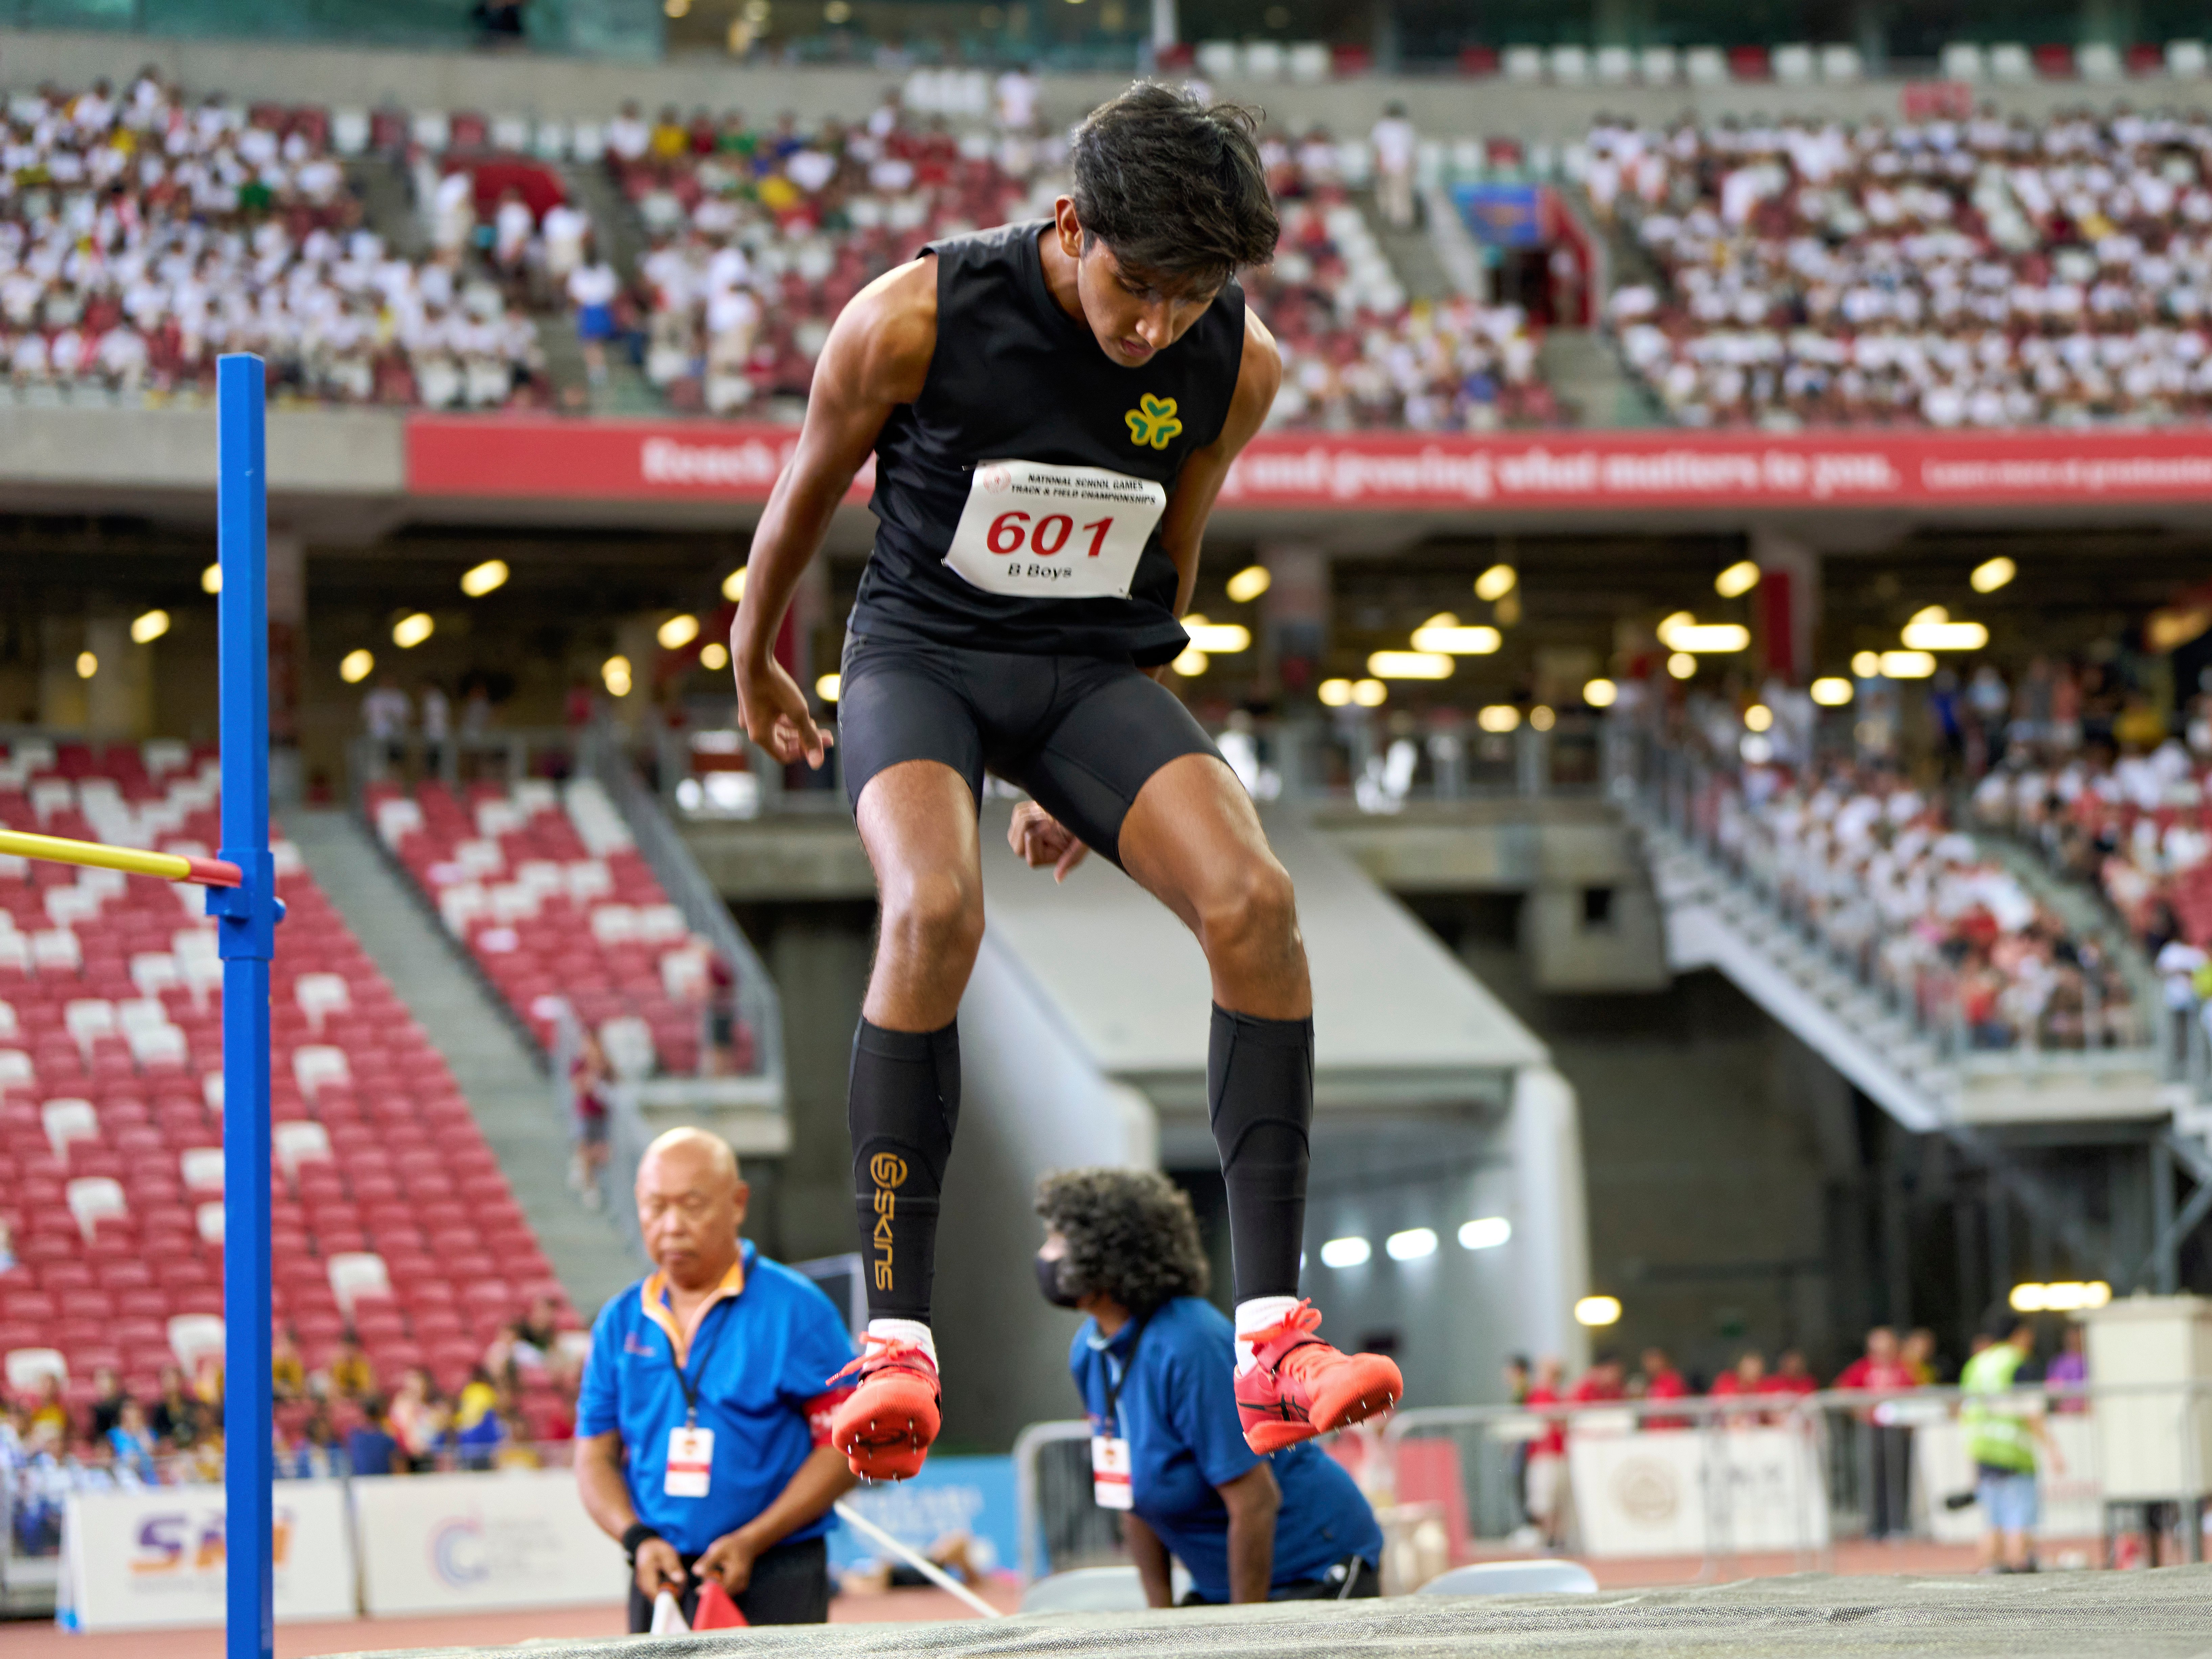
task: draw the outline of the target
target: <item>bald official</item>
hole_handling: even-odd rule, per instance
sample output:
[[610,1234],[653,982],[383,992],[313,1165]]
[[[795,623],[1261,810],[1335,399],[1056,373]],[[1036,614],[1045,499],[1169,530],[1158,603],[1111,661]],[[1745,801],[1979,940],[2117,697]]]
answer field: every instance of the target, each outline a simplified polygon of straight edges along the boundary
[[576,1471],[583,1503],[597,1524],[621,1541],[631,1561],[630,1631],[648,1631],[657,1595],[672,1591],[691,1618],[703,1582],[720,1583],[752,1625],[825,1621],[830,1593],[825,1540],[833,1503],[854,1483],[843,1458],[827,1444],[830,1416],[843,1395],[823,1382],[852,1359],[851,1337],[826,1296],[801,1276],[763,1257],[741,1236],[750,1193],[732,1150],[718,1136],[685,1127],[658,1137],[640,1162],[635,1194],[641,1232],[657,1271],[605,1306],[596,1322],[580,1402]]

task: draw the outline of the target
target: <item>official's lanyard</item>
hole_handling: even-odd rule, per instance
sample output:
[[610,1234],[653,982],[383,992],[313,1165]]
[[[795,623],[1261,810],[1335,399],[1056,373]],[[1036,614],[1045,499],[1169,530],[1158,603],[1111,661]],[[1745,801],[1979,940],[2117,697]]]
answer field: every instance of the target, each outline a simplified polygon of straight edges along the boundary
[[[707,1308],[696,1329],[686,1357],[696,1371],[703,1372],[709,1342],[707,1329],[707,1321],[721,1301]],[[686,1429],[696,1428],[699,1395],[698,1389],[692,1380],[694,1370],[683,1364],[675,1364],[675,1373],[687,1403]],[[674,1338],[670,1336],[672,1361],[675,1360]],[[713,1334],[719,1335],[720,1327],[716,1327]]]
[[1104,1417],[1104,1432],[1109,1435],[1119,1435],[1118,1405],[1119,1396],[1133,1369],[1139,1346],[1152,1313],[1149,1311],[1137,1322],[1128,1353],[1124,1362],[1118,1379],[1113,1376],[1110,1354],[1107,1356],[1108,1386]]

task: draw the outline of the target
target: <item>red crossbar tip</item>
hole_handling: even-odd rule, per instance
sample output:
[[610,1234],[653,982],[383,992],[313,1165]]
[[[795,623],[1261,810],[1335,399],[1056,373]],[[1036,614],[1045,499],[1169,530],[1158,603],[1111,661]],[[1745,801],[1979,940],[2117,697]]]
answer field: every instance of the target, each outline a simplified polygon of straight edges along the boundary
[[186,880],[205,886],[235,888],[242,884],[242,872],[238,866],[225,860],[183,854],[189,868]]

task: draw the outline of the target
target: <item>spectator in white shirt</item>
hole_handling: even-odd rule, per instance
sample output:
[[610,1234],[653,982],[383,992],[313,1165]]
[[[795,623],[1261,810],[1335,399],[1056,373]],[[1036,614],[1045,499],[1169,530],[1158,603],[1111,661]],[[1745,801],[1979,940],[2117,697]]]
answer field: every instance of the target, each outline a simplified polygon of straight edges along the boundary
[[1396,229],[1410,229],[1415,222],[1414,176],[1418,149],[1417,134],[1402,102],[1392,101],[1370,132],[1370,142],[1375,158],[1376,201],[1387,221]]

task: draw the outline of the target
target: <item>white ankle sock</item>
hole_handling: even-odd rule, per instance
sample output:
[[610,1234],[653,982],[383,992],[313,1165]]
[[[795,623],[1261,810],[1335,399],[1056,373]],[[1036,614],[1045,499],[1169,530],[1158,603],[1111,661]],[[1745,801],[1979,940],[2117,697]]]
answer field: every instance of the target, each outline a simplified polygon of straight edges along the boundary
[[910,1343],[921,1348],[928,1357],[933,1366],[937,1364],[937,1358],[931,1326],[922,1322],[894,1318],[872,1318],[868,1324],[867,1335]]
[[1237,1334],[1237,1374],[1242,1376],[1256,1364],[1252,1344],[1246,1339],[1249,1334],[1273,1327],[1298,1305],[1299,1297],[1292,1296],[1273,1296],[1250,1299],[1236,1304],[1235,1324]]

